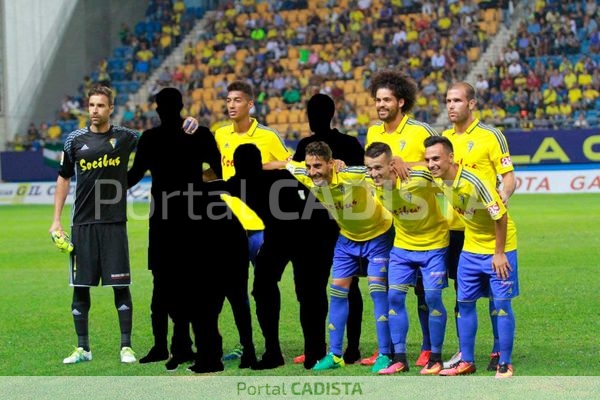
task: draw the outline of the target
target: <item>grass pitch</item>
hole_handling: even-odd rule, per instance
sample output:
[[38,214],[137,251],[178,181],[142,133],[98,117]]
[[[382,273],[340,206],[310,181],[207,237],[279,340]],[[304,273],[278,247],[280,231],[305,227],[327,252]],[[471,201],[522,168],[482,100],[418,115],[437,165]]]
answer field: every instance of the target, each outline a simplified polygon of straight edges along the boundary
[[[517,325],[513,362],[516,376],[599,375],[597,327],[598,321],[597,302],[599,285],[597,275],[600,264],[600,196],[596,194],[572,195],[516,195],[511,199],[510,210],[518,228],[520,285],[521,295],[513,301]],[[63,365],[61,360],[71,352],[76,341],[70,310],[72,290],[68,285],[67,257],[55,249],[48,232],[52,216],[52,206],[0,206],[2,233],[0,240],[0,376],[156,376],[190,375],[182,367],[175,373],[166,373],[163,363],[122,365],[119,360],[119,335],[111,288],[93,288],[90,318],[90,337],[94,360],[90,362],[74,365]],[[288,268],[280,285],[282,293],[281,340],[287,363],[284,367],[269,371],[238,370],[236,362],[227,362],[222,376],[351,376],[372,375],[369,368],[357,366],[316,374],[292,363],[293,357],[302,353],[302,339],[291,274]],[[135,204],[132,211],[137,217],[129,219],[129,233],[133,282],[134,320],[133,347],[141,358],[152,345],[149,311],[152,275],[146,268],[147,221],[139,217],[147,211],[147,204]],[[479,300],[479,325],[476,356],[480,376],[493,375],[485,370],[491,345],[491,330],[487,313],[487,299]],[[365,306],[362,341],[363,355],[369,355],[376,347],[371,304],[363,278],[362,289]],[[409,360],[415,361],[421,344],[414,296],[408,295],[410,326],[408,341]],[[236,344],[237,335],[227,303],[220,320],[225,352]],[[454,320],[449,316],[443,358],[449,357],[457,348]],[[259,356],[263,349],[263,340],[254,316],[255,340]],[[454,300],[454,291],[450,288],[443,294],[450,315]],[[68,226],[69,209],[63,212],[63,225]],[[417,376],[419,368],[414,366],[407,375]]]

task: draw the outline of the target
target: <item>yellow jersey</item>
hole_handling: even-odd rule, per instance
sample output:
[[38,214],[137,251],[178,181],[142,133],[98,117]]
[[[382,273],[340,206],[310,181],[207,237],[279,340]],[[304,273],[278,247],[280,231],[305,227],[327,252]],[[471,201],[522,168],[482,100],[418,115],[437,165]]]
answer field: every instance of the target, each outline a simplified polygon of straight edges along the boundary
[[[514,170],[507,142],[505,137],[500,130],[485,124],[476,118],[464,133],[457,133],[453,128],[444,131],[442,135],[448,137],[453,146],[454,157],[454,161],[459,164],[478,171],[478,175],[491,187],[497,187],[499,180],[498,176]],[[449,217],[450,229],[455,230],[460,230],[464,229],[461,220],[455,215]]]
[[[291,154],[282,140],[276,130],[272,129],[261,124],[256,119],[251,118],[252,122],[250,127],[247,132],[241,134],[234,131],[234,127],[233,123],[227,124],[219,128],[215,132],[215,139],[221,154],[221,160],[223,179],[228,179],[235,174],[235,168],[233,160],[233,155],[238,146],[242,144],[251,143],[255,144],[260,151],[263,164],[272,161],[284,161],[291,157]],[[221,195],[222,199],[228,204],[232,211],[238,218],[246,230],[264,230],[264,224],[254,211],[249,208],[243,201],[238,198],[225,195]]]
[[439,207],[436,194],[441,192],[430,173],[426,167],[417,166],[411,169],[410,178],[407,182],[398,179],[393,189],[386,189],[382,187],[375,187],[376,197],[388,211],[390,211],[393,217],[395,232],[394,246],[402,249],[418,251],[434,250],[447,247],[449,243],[449,237],[448,224]]
[[439,136],[439,133],[432,128],[428,124],[416,120],[405,115],[394,132],[388,134],[385,130],[384,123],[380,121],[369,127],[367,133],[365,147],[367,147],[374,142],[382,142],[389,145],[394,156],[400,157],[406,162],[424,162],[425,156],[425,151],[424,140],[430,136]]
[[446,197],[464,224],[465,228],[465,240],[462,250],[478,254],[494,254],[496,241],[495,224],[503,215],[507,213],[507,234],[505,248],[505,252],[516,250],[517,242],[516,227],[501,199],[495,187],[488,185],[479,172],[460,165],[459,169],[451,187],[441,180],[436,178],[436,182],[442,189]]
[[341,234],[352,241],[362,242],[370,240],[383,234],[389,230],[392,225],[392,216],[373,195],[371,184],[368,177],[366,167],[350,167],[342,169],[338,172],[334,170],[332,182],[327,186],[315,186],[308,175],[303,163],[295,162],[287,163],[287,169],[302,183],[307,186],[320,202],[330,213],[339,225]]

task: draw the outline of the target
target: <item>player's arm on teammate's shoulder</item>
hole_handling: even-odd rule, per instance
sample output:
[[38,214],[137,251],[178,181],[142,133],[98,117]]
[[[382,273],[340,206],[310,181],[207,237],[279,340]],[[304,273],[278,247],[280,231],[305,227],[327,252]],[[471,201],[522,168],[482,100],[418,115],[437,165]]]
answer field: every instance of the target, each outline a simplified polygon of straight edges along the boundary
[[502,188],[498,191],[504,205],[507,206],[509,199],[514,192],[516,188],[516,180],[515,176],[514,171],[508,171],[502,175]]
[[[337,172],[338,172],[347,167],[346,163],[343,160],[339,159],[334,159],[334,164]],[[363,165],[362,163],[358,165]]]
[[404,161],[401,157],[397,156],[392,156],[392,167],[394,171],[402,181],[408,180],[410,176],[410,169],[412,166],[419,165],[425,166],[428,165],[424,162],[411,162],[409,163]]
[[199,123],[197,119],[193,117],[189,116],[184,120],[182,127],[187,134],[193,134],[198,129],[199,125]]
[[289,157],[284,160],[271,161],[263,164],[263,169],[265,170],[286,169],[288,163],[292,161],[293,161],[293,157],[290,155]]

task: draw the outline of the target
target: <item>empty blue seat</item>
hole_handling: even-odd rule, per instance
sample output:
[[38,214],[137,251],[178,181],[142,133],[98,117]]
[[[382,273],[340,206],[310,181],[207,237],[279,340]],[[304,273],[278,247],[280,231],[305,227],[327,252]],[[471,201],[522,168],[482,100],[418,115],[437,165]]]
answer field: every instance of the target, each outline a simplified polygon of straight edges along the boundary
[[135,34],[135,35],[139,37],[146,33],[147,29],[146,27],[146,23],[143,21],[136,23],[134,30]]
[[115,102],[117,106],[122,106],[126,104],[129,98],[129,95],[125,93],[120,93],[122,94],[118,94],[115,100]]
[[127,83],[127,91],[130,93],[134,93],[138,91],[141,85],[140,82],[136,81],[137,80],[132,80]]
[[111,85],[115,90],[117,93],[117,95],[123,93],[127,93],[128,91],[128,82],[126,81],[120,81],[112,79]]
[[121,58],[112,58],[108,60],[108,63],[107,68],[109,73],[111,73],[111,71],[120,71],[124,70],[125,61]]

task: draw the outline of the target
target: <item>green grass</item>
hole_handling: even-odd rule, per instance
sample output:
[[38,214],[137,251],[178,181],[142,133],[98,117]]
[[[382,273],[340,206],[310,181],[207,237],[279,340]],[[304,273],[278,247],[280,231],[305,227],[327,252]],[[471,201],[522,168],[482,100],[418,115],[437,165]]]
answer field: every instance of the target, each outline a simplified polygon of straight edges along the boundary
[[[600,196],[596,194],[573,195],[514,195],[510,205],[511,213],[516,222],[519,236],[519,268],[521,296],[514,301],[517,329],[513,361],[517,376],[599,375],[597,360],[594,368],[582,368],[597,356],[597,335],[598,261],[600,257]],[[52,206],[0,206],[2,226],[0,245],[0,375],[69,376],[168,375],[162,363],[122,365],[118,359],[119,341],[118,325],[110,288],[93,288],[90,321],[90,335],[94,358],[93,362],[64,366],[62,361],[76,343],[70,309],[72,290],[68,285],[67,257],[55,249],[48,234],[52,213]],[[149,311],[151,288],[151,274],[146,268],[147,220],[130,219],[129,232],[133,280],[134,320],[133,347],[141,357],[152,345]],[[237,362],[227,362],[225,371],[218,375],[312,376],[316,374],[292,363],[292,358],[302,352],[302,340],[291,276],[289,267],[281,283],[282,299],[281,339],[287,366],[275,370],[260,372],[237,369]],[[482,376],[493,374],[484,371],[491,345],[491,335],[486,300],[479,301],[479,328],[477,340],[476,357]],[[371,303],[363,281],[364,310],[362,348],[365,355],[376,349]],[[420,334],[415,313],[415,298],[411,295],[408,299],[411,326],[408,339],[410,360],[418,355]],[[225,350],[232,348],[238,339],[227,303],[220,320]],[[317,376],[371,375],[367,367],[349,366],[343,369],[322,373]],[[457,349],[453,318],[449,319],[445,345],[445,358]],[[263,351],[263,341],[254,316],[255,340],[259,354]],[[453,289],[444,293],[447,308],[451,309],[454,299]],[[135,214],[142,214],[148,209],[146,204],[135,204]],[[63,224],[67,226],[68,210],[64,210]],[[412,376],[419,375],[416,367],[408,373]],[[187,375],[181,367],[174,375]]]

